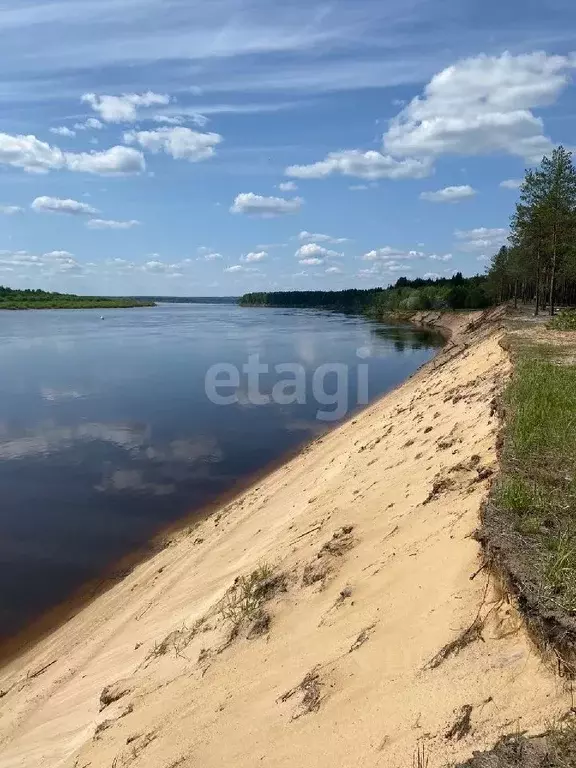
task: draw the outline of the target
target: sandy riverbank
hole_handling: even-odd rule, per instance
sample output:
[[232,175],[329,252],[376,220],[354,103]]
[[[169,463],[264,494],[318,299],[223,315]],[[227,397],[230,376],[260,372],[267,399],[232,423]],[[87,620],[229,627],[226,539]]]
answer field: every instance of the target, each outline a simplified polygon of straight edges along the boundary
[[[509,374],[509,361],[498,343],[500,332],[496,325],[465,332],[470,315],[451,318],[452,339],[443,352],[405,384],[311,446],[199,526],[174,536],[171,544],[0,673],[0,767],[183,767],[323,766],[410,766],[418,743],[424,744],[433,768],[493,744],[502,733],[535,729],[570,706],[568,699],[530,645],[512,607],[502,601],[484,571],[477,575],[479,546],[472,537],[496,460],[497,419],[490,404]],[[242,626],[234,638],[220,601],[238,576],[246,575],[264,563],[274,567],[262,626]],[[449,645],[473,625],[463,644]]]

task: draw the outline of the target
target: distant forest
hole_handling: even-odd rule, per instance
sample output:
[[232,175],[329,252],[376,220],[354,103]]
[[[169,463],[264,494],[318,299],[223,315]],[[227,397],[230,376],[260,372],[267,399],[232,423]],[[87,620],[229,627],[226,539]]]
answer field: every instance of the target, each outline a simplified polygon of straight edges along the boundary
[[310,308],[322,308],[347,312],[362,313],[377,317],[386,313],[435,309],[464,309],[485,308],[493,303],[489,288],[489,282],[486,276],[464,278],[461,273],[456,273],[452,278],[425,279],[419,278],[411,280],[405,277],[400,277],[394,285],[387,288],[363,289],[352,289],[340,291],[300,291],[245,294],[240,300],[241,306],[256,306]]
[[131,298],[101,297],[81,296],[43,291],[38,289],[17,290],[6,287],[0,285],[0,309],[9,310],[46,309],[115,308],[127,308],[149,306],[154,306],[154,302]]
[[[576,173],[571,152],[560,146],[542,160],[538,168],[527,170],[520,189],[520,196],[511,220],[509,240],[492,258],[486,274],[465,279],[460,272],[448,279],[413,279],[402,277],[389,287],[363,290],[355,289],[340,291],[303,291],[247,294],[240,299],[240,304],[277,307],[314,307],[364,313],[377,316],[391,312],[437,309],[478,309],[509,301],[533,306],[535,314],[545,309],[553,316],[557,306],[570,307],[576,305]],[[576,314],[568,313],[572,318],[571,327],[576,328]]]
[[137,299],[157,303],[163,302],[167,303],[188,304],[236,304],[238,301],[238,297],[225,296],[211,297],[195,297],[173,296],[138,296]]

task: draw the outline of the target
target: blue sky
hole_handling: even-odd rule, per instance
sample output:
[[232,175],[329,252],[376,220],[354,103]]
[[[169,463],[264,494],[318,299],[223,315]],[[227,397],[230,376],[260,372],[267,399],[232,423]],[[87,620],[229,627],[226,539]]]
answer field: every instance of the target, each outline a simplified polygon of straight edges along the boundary
[[0,284],[103,294],[236,295],[246,291],[385,286],[399,276],[483,272],[488,258],[504,241],[523,171],[559,142],[572,147],[576,118],[573,40],[576,9],[568,0],[509,2],[458,0],[335,0],[326,3],[289,0],[23,0],[0,4],[0,55],[2,59],[0,146]]

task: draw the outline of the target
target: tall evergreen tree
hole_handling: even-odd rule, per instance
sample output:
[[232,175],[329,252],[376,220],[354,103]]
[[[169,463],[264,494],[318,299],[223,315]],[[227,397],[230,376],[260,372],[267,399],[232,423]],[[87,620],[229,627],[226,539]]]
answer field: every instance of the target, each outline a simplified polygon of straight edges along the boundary
[[534,170],[528,170],[520,190],[520,197],[511,221],[510,236],[510,247],[506,253],[501,251],[493,258],[489,273],[489,281],[495,298],[506,300],[513,296],[516,304],[520,288],[524,300],[535,299],[535,314],[539,313],[540,305],[548,302],[550,314],[554,313],[560,279],[562,299],[576,299],[576,292],[572,286],[576,273],[576,251],[574,245],[576,233],[576,170],[573,165],[571,153],[562,147],[557,147],[550,157],[544,157],[539,167]]

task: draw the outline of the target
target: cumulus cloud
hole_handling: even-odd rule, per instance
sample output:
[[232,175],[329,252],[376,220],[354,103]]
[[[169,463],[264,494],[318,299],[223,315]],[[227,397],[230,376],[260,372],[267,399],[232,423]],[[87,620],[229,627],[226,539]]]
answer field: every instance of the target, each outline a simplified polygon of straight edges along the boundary
[[332,152],[318,162],[306,165],[293,165],[286,169],[286,175],[296,178],[318,179],[337,174],[371,180],[381,179],[423,178],[433,173],[435,159],[443,154],[462,155],[507,154],[519,156],[530,162],[539,162],[543,155],[551,150],[553,144],[545,134],[542,120],[532,110],[552,105],[570,82],[570,70],[576,67],[576,55],[556,56],[537,51],[533,54],[490,56],[484,54],[459,61],[435,75],[425,88],[423,93],[408,103],[391,122],[382,139],[382,151],[354,149]]
[[460,242],[459,247],[463,250],[469,251],[497,249],[506,243],[508,235],[508,230],[504,228],[492,228],[480,227],[469,230],[456,230],[454,234]]
[[65,214],[74,216],[91,215],[97,214],[98,210],[87,204],[71,199],[64,199],[46,196],[42,196],[35,198],[30,207],[37,212],[41,212]]
[[123,221],[115,220],[91,219],[85,224],[88,228],[96,230],[108,229],[115,230],[123,230],[130,229],[140,224],[139,220],[127,220]]
[[215,154],[215,148],[222,140],[222,136],[216,133],[205,133],[194,131],[187,127],[165,127],[150,131],[130,131],[124,134],[124,141],[129,144],[135,143],[154,153],[164,152],[175,159],[184,159],[190,162],[196,162],[210,158]]
[[530,162],[536,162],[551,149],[551,142],[544,134],[543,121],[530,110],[553,104],[569,82],[569,70],[576,65],[576,58],[568,56],[549,56],[543,52],[515,56],[509,53],[498,56],[481,55],[460,61],[435,75],[425,88],[423,94],[414,98],[392,121],[383,138],[384,150],[396,156],[434,157],[442,154],[473,155],[504,153],[521,156]]
[[270,218],[282,215],[297,213],[301,208],[303,201],[300,197],[289,199],[277,197],[264,197],[251,192],[238,194],[230,210],[232,213],[243,214],[265,218]]
[[65,126],[60,126],[58,127],[52,127],[49,129],[51,133],[61,136],[66,137],[75,137],[77,132]]
[[33,254],[26,251],[12,251],[2,250],[0,254],[0,267],[9,271],[17,269],[31,275],[42,275],[46,276],[58,274],[77,274],[83,272],[83,267],[75,258],[73,254],[65,250],[56,250],[42,254]]
[[501,181],[499,187],[507,189],[516,190],[520,188],[523,182],[523,179],[508,179]]
[[281,191],[288,192],[295,191],[299,188],[298,187],[296,183],[292,181],[286,181],[288,182],[283,182],[278,185],[278,187]]
[[442,203],[455,203],[473,197],[478,193],[469,185],[462,185],[460,186],[450,186],[434,191],[421,192],[420,198],[429,202]]
[[142,94],[129,93],[118,96],[110,95],[99,95],[92,93],[85,93],[81,99],[83,103],[88,103],[104,122],[111,123],[136,122],[139,107],[146,107],[169,104],[171,98],[166,94],[159,94],[149,91]]
[[450,253],[446,253],[448,254],[432,254],[428,257],[432,260],[444,262],[450,261],[452,258],[452,254]]
[[398,159],[373,150],[364,152],[357,149],[329,153],[325,159],[309,165],[294,165],[286,168],[286,175],[297,178],[306,179],[320,179],[336,174],[374,180],[384,178],[392,179],[413,178],[422,178],[429,175],[433,164],[427,159],[406,158]]
[[85,121],[74,124],[74,128],[76,131],[97,130],[101,130],[105,127],[102,122],[96,118],[90,117],[85,120]]
[[435,280],[440,278],[441,276],[440,274],[432,272],[428,272],[423,275],[424,280],[425,279],[430,279]]
[[17,214],[22,213],[24,209],[22,207],[14,205],[0,205],[0,214],[9,215],[13,215]]
[[302,242],[314,242],[318,243],[325,242],[333,244],[340,244],[348,241],[348,238],[339,238],[326,234],[318,233],[314,233],[306,231],[301,231],[298,236],[298,240]]
[[121,175],[138,174],[145,170],[145,160],[141,152],[132,148],[116,146],[104,151],[73,154],[67,153],[66,158],[66,165],[70,171],[91,173],[101,175]]
[[116,146],[101,152],[78,153],[64,152],[60,149],[38,139],[33,135],[11,135],[0,132],[0,164],[22,169],[30,173],[46,173],[53,170],[66,169],[75,172],[84,172],[105,175],[113,175],[138,173],[145,169],[144,157],[141,152],[128,147]]
[[[162,261],[157,258],[154,258],[143,263],[141,267],[142,271],[157,274],[180,275],[181,265],[167,263]],[[156,257],[157,253],[152,255]]]
[[264,260],[268,257],[268,253],[265,251],[261,251],[257,252],[250,252],[241,258],[242,261],[247,262],[259,262]]
[[400,260],[408,260],[421,259],[426,257],[426,254],[420,251],[411,250],[409,251],[404,251],[387,246],[379,249],[375,249],[366,253],[361,258],[366,261],[380,261],[387,262],[392,261],[396,262]]
[[337,266],[328,267],[325,271],[326,274],[341,274],[342,270],[338,267]]
[[197,249],[197,251],[200,257],[201,258],[206,261],[211,261],[223,259],[223,255],[215,251],[211,248],[202,246]]
[[302,258],[304,259],[300,259],[299,263],[303,265],[309,265],[311,266],[324,264],[323,259],[319,258]]
[[302,245],[295,253],[295,256],[300,259],[300,263],[314,263],[310,260],[313,259],[315,263],[322,263],[326,259],[338,257],[342,256],[342,254],[324,247],[316,243],[310,243]]
[[65,155],[60,149],[38,139],[33,135],[18,135],[14,136],[4,133],[0,133],[0,164],[21,168],[28,172],[35,173],[45,173],[51,170],[62,168],[66,165]]

